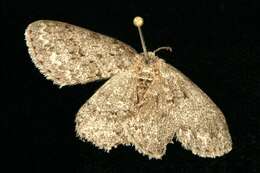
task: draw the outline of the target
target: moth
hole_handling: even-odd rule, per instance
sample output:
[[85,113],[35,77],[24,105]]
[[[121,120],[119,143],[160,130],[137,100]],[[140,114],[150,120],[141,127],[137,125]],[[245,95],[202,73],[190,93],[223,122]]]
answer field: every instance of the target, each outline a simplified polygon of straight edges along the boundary
[[132,145],[140,153],[154,159],[161,159],[166,152],[166,146],[174,141],[179,141],[184,148],[199,156],[212,158],[223,155],[232,150],[232,141],[224,115],[221,111],[205,93],[181,72],[155,55],[157,51],[147,52],[141,29],[143,22],[142,17],[136,17],[133,22],[138,29],[144,53],[139,53],[128,45],[118,40],[90,30],[59,21],[41,20],[30,23],[26,30],[25,36],[30,56],[34,64],[45,77],[61,87],[70,85],[83,84],[98,80],[109,79],[80,109],[76,115],[75,122],[77,135],[81,140],[92,143],[99,148],[108,152],[119,145]]

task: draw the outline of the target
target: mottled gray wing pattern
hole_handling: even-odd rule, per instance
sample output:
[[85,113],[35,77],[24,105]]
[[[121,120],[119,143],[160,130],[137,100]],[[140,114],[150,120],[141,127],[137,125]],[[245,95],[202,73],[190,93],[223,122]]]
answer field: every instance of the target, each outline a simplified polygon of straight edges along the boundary
[[225,118],[222,112],[206,94],[182,73],[174,67],[167,65],[168,66],[162,69],[164,74],[166,78],[169,82],[174,81],[179,87],[183,93],[184,93],[185,97],[179,101],[178,105],[171,114],[176,118],[173,124],[177,125],[176,126],[176,136],[177,140],[181,142],[184,147],[185,148],[202,157],[214,157],[223,155],[229,152],[232,148],[232,142],[231,138]]
[[82,139],[94,143],[98,147],[104,149],[108,151],[113,147],[115,147],[120,144],[129,144],[123,129],[122,123],[128,118],[132,115],[135,99],[135,86],[136,84],[131,73],[127,72],[123,72],[114,76],[110,79],[88,100],[80,109],[76,116],[76,129],[77,135]]
[[133,63],[136,51],[124,43],[112,38],[89,30],[66,23],[56,21],[44,20],[40,20],[30,24],[27,28],[25,34],[27,46],[29,47],[29,52],[34,63],[41,73],[45,75],[47,79],[51,80],[56,84],[61,86],[68,85],[81,84],[101,79],[108,78],[122,70],[126,69]]
[[152,158],[161,158],[165,152],[167,144],[172,141],[174,134],[174,125],[170,123],[172,118],[169,114],[170,110],[175,107],[171,105],[175,92],[171,93],[159,79],[154,79],[152,84],[148,87],[143,95],[138,95],[139,91],[137,90],[142,90],[139,79],[137,74],[128,71],[115,75],[100,88],[82,107],[79,111],[76,117],[76,132],[81,139],[92,142],[97,146],[108,151],[113,147],[115,147],[120,144],[128,145],[130,144],[134,145],[137,151]]
[[160,159],[165,154],[167,144],[171,142],[176,135],[177,140],[180,141],[185,148],[202,157],[213,157],[220,156],[230,151],[232,147],[231,137],[230,137],[224,116],[217,106],[210,100],[210,98],[178,70],[162,61],[158,61],[152,68],[146,68],[145,65],[135,71],[129,71],[118,74],[113,77],[100,88],[80,110],[76,117],[76,130],[81,139],[93,142],[95,145],[108,151],[112,148],[120,144],[130,145],[131,144],[135,146],[136,150],[150,158]]
[[152,158],[161,158],[164,154],[166,150],[166,145],[171,142],[174,136],[180,141],[185,148],[202,157],[214,157],[223,155],[232,149],[232,141],[229,132],[228,127],[223,114],[208,96],[183,74],[175,68],[161,61],[153,69],[157,69],[160,71],[159,75],[155,75],[153,80],[140,100],[140,104],[135,105],[136,112],[136,116],[132,116],[125,124],[125,130],[129,141],[134,144],[138,151]]

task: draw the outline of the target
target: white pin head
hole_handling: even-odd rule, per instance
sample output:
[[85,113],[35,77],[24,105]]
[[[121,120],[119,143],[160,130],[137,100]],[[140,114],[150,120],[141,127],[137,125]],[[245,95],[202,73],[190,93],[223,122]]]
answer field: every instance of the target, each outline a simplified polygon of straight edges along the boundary
[[137,27],[141,27],[142,26],[144,22],[142,17],[138,16],[136,16],[133,21],[134,25]]

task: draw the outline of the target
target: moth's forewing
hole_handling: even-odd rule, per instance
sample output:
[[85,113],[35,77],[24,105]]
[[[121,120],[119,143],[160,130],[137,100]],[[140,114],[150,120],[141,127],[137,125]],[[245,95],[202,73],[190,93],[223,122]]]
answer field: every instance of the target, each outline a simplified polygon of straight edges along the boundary
[[61,86],[68,85],[81,84],[101,79],[108,78],[117,73],[128,68],[133,62],[136,51],[124,43],[112,38],[89,30],[66,23],[55,21],[45,20],[41,20],[32,23],[28,26],[25,33],[26,41],[32,59],[35,65],[46,78]]

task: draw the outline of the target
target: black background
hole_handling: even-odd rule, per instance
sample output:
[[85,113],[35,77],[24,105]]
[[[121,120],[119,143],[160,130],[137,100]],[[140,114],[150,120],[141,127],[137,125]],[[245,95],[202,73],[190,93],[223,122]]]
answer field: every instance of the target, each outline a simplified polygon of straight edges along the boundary
[[[259,54],[260,44],[257,11],[259,7],[255,1],[227,1],[221,0],[216,2],[210,1],[174,1],[170,2],[157,1],[151,2],[147,0],[142,2],[124,1],[119,2],[107,1],[48,1],[6,1],[1,1],[1,44],[1,74],[2,97],[4,114],[1,118],[3,122],[2,126],[8,131],[7,149],[8,157],[12,164],[7,168],[10,170],[16,168],[30,172],[168,172],[255,172],[259,171],[259,142],[257,138],[259,134],[259,104],[260,94],[259,90],[260,60]],[[31,62],[24,39],[24,30],[29,23],[41,19],[49,19],[67,22],[84,27],[111,36],[127,43],[140,52],[141,48],[137,30],[132,24],[132,18],[138,14],[146,20],[143,30],[148,49],[153,50],[161,46],[170,46],[174,49],[173,54],[166,52],[159,53],[164,60],[178,68],[206,92],[225,114],[233,142],[233,150],[227,155],[214,159],[205,159],[194,155],[189,151],[184,150],[178,142],[173,145],[168,145],[166,154],[162,160],[151,160],[137,153],[133,147],[119,147],[108,154],[96,148],[91,143],[84,143],[75,137],[74,126],[74,116],[83,103],[102,85],[104,81],[78,86],[59,88],[44,78]]]

